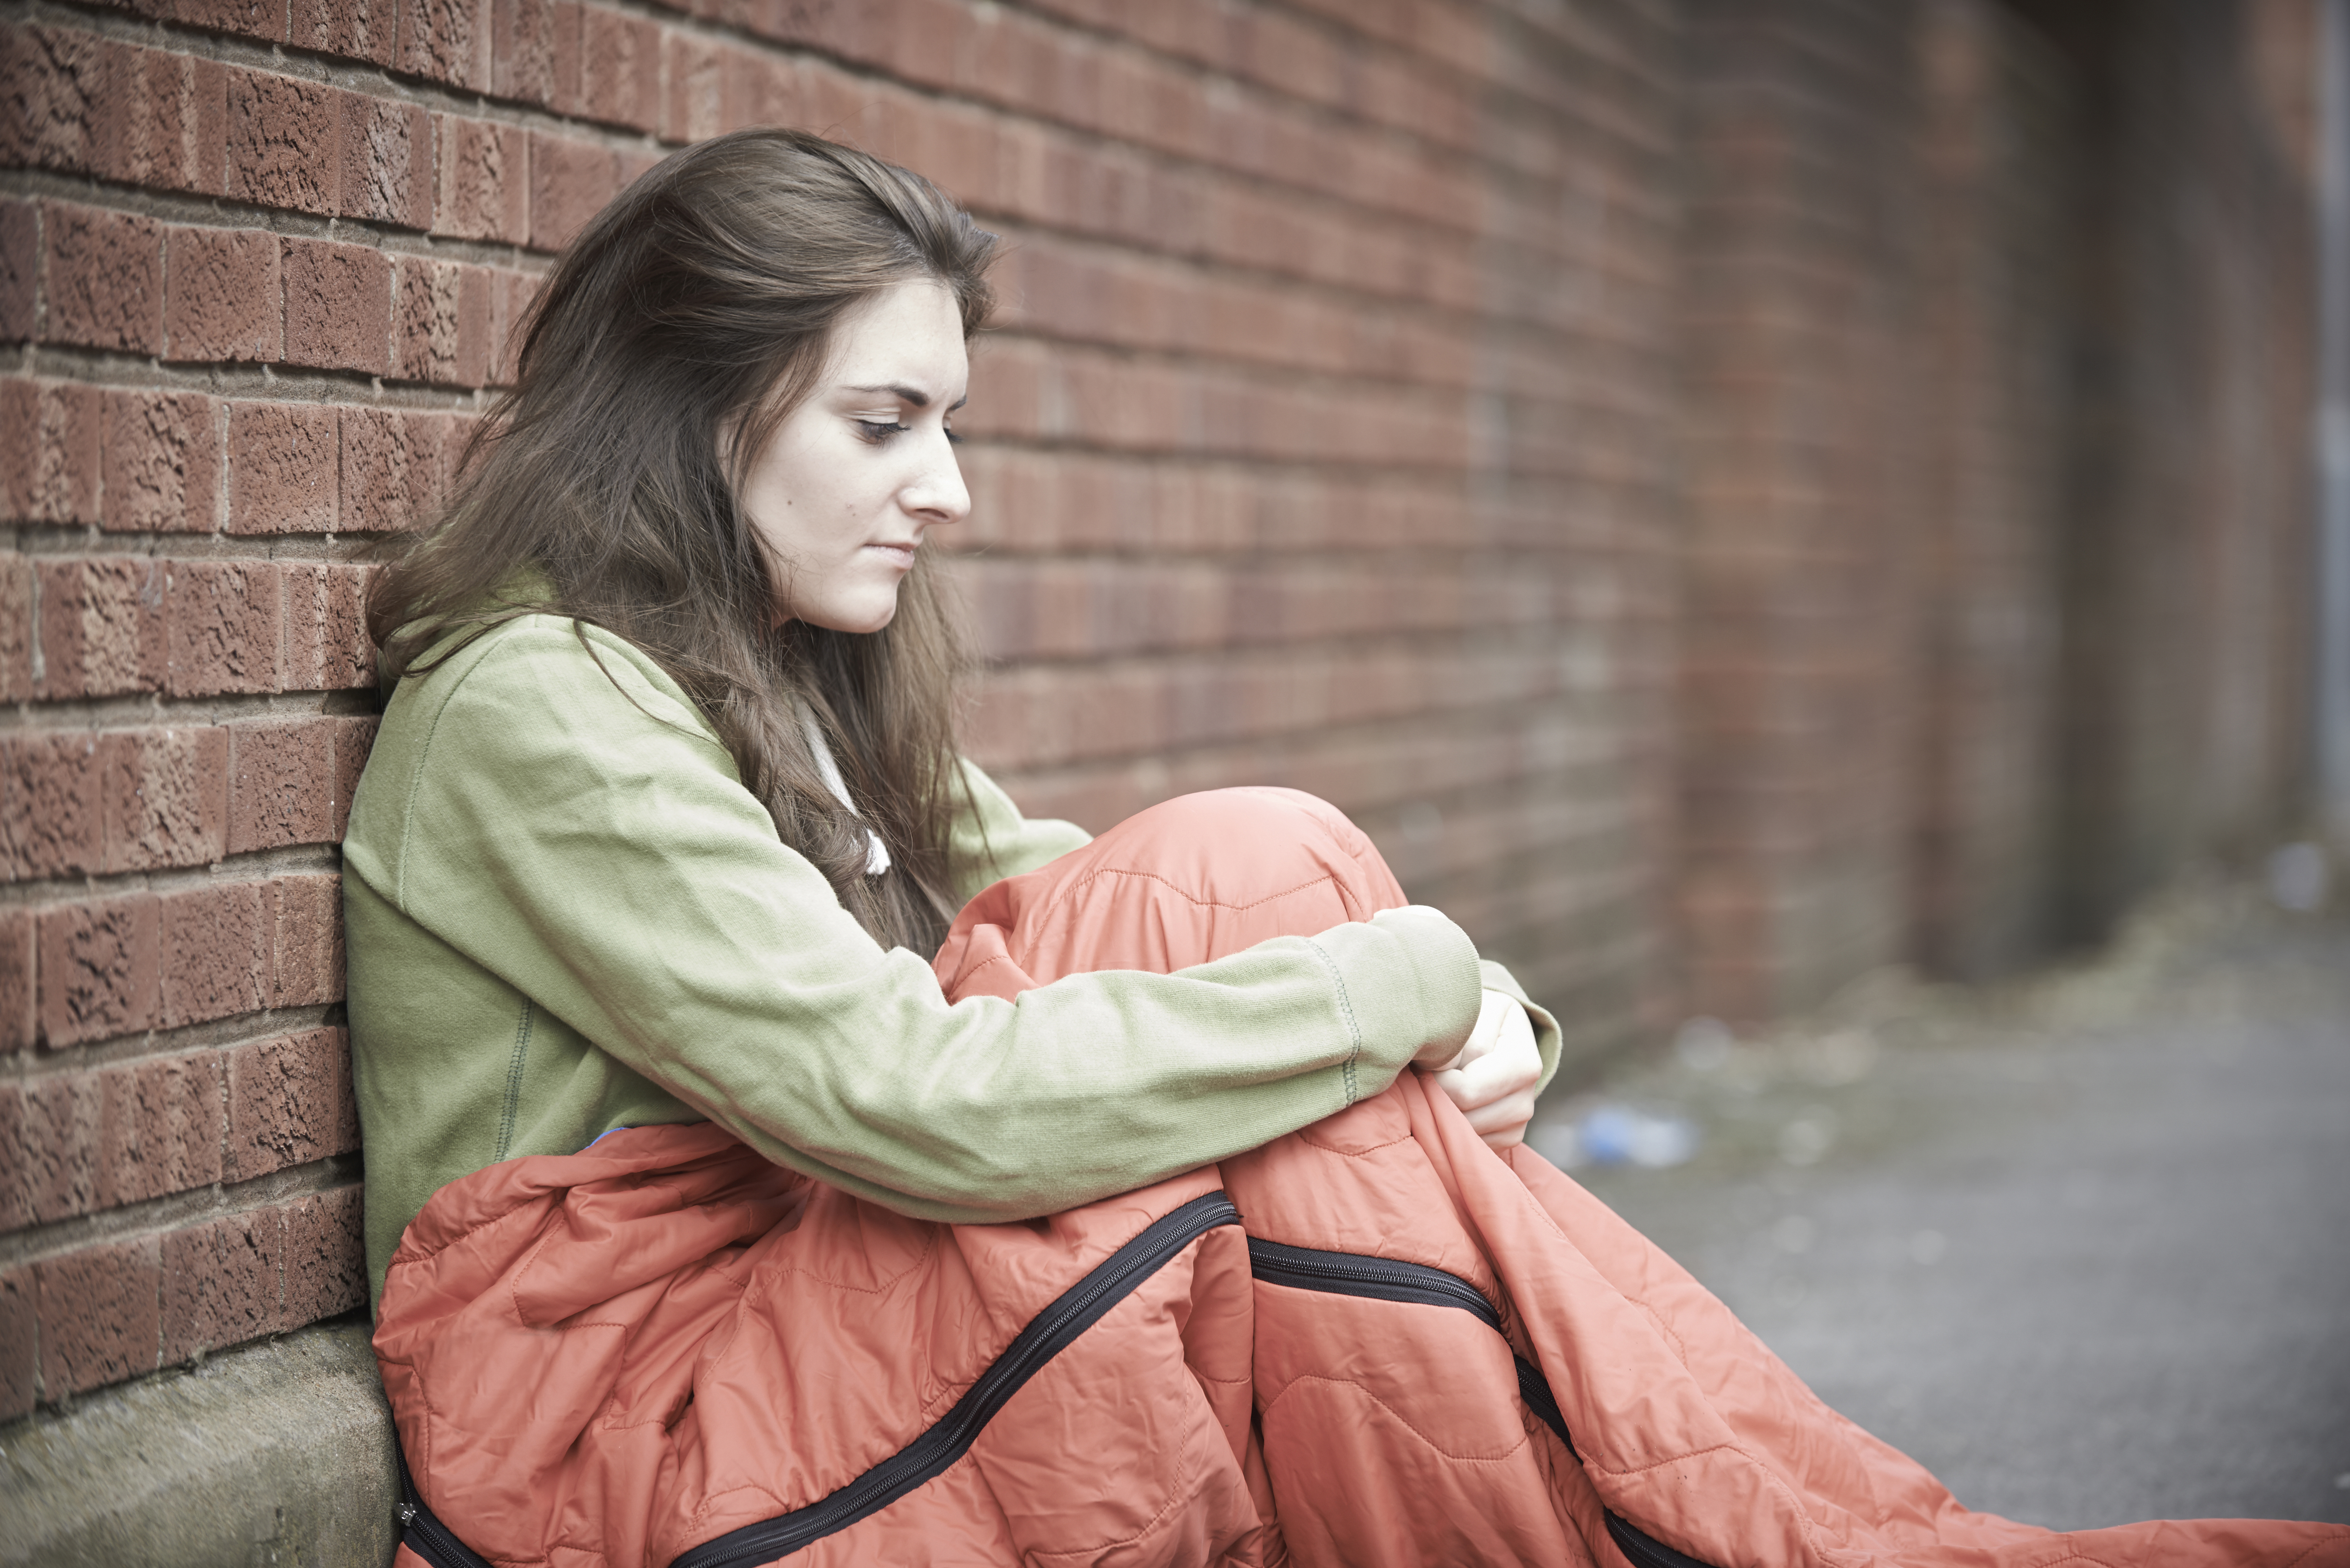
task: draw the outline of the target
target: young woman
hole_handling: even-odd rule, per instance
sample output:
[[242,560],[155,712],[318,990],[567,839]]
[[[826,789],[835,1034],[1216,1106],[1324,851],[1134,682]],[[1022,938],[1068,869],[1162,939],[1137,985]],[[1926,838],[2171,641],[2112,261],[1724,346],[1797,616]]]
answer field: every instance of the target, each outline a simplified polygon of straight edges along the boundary
[[421,1502],[407,1550],[430,1561],[764,1563],[798,1551],[844,1561],[1560,1561],[1700,1548],[1720,1562],[1846,1529],[1906,1487],[1916,1506],[1904,1547],[2028,1556],[2040,1532],[1960,1513],[1899,1456],[1861,1456],[1792,1382],[1687,1278],[1517,1144],[1557,1050],[1555,1026],[1440,913],[1408,906],[1369,843],[1326,805],[1284,790],[1232,790],[1167,804],[1092,840],[1066,823],[1029,821],[952,747],[952,685],[963,668],[924,541],[969,510],[951,447],[993,241],[919,177],[804,134],[754,130],[678,153],[624,193],[577,240],[543,290],[519,367],[445,519],[379,578],[369,609],[391,693],[344,845],[350,1024],[365,1147],[378,1351]]
[[1122,972],[1076,977],[1022,1001],[946,1004],[929,962],[956,910],[977,890],[1085,843],[1070,824],[1028,820],[952,747],[953,684],[964,666],[923,540],[968,512],[950,426],[967,388],[966,342],[985,318],[991,238],[922,180],[816,138],[768,130],[724,138],[674,157],[618,200],[577,241],[546,286],[506,400],[446,521],[379,578],[369,609],[392,693],[346,842],[350,1005],[367,1153],[369,1270],[377,1284],[401,1231],[436,1189],[517,1155],[571,1153],[614,1127],[714,1119],[779,1163],[912,1215],[978,1222],[1047,1214],[1255,1147],[1378,1091],[1407,1064],[1441,1069],[1447,1093],[1499,1142],[1516,1138],[1556,1048],[1546,1020],[1540,1055],[1515,984],[1435,910],[1404,909],[1181,977]]

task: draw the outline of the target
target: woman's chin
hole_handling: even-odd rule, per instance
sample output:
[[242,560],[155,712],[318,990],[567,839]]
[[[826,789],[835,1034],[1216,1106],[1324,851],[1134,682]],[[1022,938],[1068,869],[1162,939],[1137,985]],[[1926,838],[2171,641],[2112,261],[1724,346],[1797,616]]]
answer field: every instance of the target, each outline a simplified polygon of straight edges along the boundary
[[876,600],[860,598],[847,602],[793,608],[788,618],[842,633],[870,634],[885,628],[894,618],[898,604],[894,585],[886,598]]

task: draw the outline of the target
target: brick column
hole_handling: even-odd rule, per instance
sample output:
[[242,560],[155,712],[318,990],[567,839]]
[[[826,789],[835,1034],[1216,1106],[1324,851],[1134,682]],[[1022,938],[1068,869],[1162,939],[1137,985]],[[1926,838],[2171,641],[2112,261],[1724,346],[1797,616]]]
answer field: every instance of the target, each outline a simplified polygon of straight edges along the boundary
[[1925,366],[1918,352],[1919,122],[1914,3],[1820,5],[1791,0],[1707,0],[1691,7],[1692,200],[1688,244],[1690,527],[1684,597],[1681,920],[1691,1010],[1753,1020],[1815,1002],[1846,978],[1905,953],[1915,766]]

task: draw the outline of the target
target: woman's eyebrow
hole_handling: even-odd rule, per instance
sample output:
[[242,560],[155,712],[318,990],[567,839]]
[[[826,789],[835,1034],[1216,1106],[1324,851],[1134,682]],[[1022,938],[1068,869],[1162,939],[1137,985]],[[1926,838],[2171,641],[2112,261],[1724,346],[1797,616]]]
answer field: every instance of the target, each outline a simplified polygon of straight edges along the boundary
[[916,408],[926,408],[931,400],[929,394],[917,389],[902,384],[852,386],[847,389],[858,393],[876,394],[885,393],[894,396]]
[[[930,394],[904,384],[889,384],[848,387],[849,391],[867,394],[890,394],[918,409],[927,408],[931,401]],[[968,395],[949,407],[949,413],[962,409],[968,401]]]

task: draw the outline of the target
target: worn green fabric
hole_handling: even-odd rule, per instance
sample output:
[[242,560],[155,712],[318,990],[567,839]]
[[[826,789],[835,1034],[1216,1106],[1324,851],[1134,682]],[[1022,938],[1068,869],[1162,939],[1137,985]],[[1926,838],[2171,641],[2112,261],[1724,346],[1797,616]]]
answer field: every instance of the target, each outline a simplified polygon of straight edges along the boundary
[[[1409,908],[1166,976],[1128,971],[1073,976],[1010,1002],[983,997],[948,1005],[924,956],[879,947],[840,906],[820,872],[784,845],[694,705],[651,660],[619,638],[541,615],[485,633],[392,697],[355,800],[344,850],[351,1039],[367,1165],[367,1241],[375,1286],[408,1220],[446,1182],[508,1157],[573,1151],[612,1127],[715,1118],[778,1162],[917,1217],[983,1223],[1054,1212],[1251,1147],[1344,1107],[1349,1061],[1359,1095],[1377,1092],[1424,1046],[1466,1038],[1483,983],[1517,990],[1438,911]],[[968,803],[953,838],[961,892],[1030,868],[1087,841],[1068,823],[1027,821],[978,769],[965,767]],[[1538,1012],[1548,1067],[1556,1058],[1557,1032]]]

